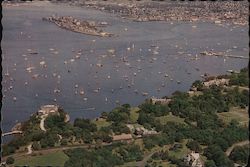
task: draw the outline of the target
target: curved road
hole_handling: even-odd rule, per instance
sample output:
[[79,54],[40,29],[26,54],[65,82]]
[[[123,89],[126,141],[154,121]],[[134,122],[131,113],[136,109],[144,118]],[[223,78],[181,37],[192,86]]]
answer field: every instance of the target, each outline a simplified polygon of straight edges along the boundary
[[244,140],[246,141],[239,142],[234,144],[225,151],[227,152],[225,152],[228,157],[232,151],[233,151],[234,147],[239,146],[243,146],[249,144],[250,144],[249,140]]

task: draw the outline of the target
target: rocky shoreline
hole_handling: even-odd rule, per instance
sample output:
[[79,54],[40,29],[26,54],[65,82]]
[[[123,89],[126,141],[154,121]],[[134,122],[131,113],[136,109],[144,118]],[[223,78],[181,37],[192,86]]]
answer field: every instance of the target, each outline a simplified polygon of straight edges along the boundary
[[107,23],[106,22],[102,22],[98,24],[97,24],[94,22],[85,21],[79,20],[70,16],[56,17],[58,16],[53,16],[44,18],[42,20],[49,21],[64,29],[84,34],[97,36],[106,37],[110,37],[114,34],[109,33],[97,28],[98,27],[107,25]]

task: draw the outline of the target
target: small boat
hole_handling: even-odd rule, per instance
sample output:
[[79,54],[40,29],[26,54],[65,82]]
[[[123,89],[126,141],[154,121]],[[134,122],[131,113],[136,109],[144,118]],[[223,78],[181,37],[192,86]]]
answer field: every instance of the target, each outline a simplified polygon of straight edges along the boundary
[[41,61],[39,64],[42,66],[46,65],[45,64],[45,61]]
[[60,93],[60,90],[56,88],[55,90],[54,88],[54,93]]
[[32,75],[33,80],[34,79],[37,79],[39,75],[40,74],[36,74]]
[[108,49],[108,51],[107,49],[108,53],[114,54],[115,53],[115,49]]
[[84,91],[82,89],[79,94],[82,95],[84,95]]
[[10,76],[9,71],[8,73],[8,69],[7,67],[7,71],[4,75],[7,77]]
[[177,84],[180,84],[181,82],[182,81],[177,81]]
[[86,96],[85,98],[83,98],[84,101],[88,101],[87,100]]
[[13,97],[13,101],[17,101],[17,98],[15,97]]
[[98,93],[99,91],[100,90],[96,89],[92,91],[95,93]]
[[158,55],[160,53],[157,51],[153,51],[154,56],[155,55]]
[[35,67],[27,67],[26,70],[27,71],[30,73],[30,71],[31,73],[34,68],[35,70]]
[[144,96],[148,96],[148,93],[146,92],[142,92],[143,97]]

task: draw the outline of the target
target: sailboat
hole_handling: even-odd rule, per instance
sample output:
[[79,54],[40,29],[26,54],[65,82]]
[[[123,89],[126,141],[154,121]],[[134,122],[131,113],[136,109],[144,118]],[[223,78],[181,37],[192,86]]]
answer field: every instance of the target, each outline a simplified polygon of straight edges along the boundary
[[5,74],[3,74],[7,77],[11,76],[10,75],[8,71],[8,67],[7,66],[7,70]]

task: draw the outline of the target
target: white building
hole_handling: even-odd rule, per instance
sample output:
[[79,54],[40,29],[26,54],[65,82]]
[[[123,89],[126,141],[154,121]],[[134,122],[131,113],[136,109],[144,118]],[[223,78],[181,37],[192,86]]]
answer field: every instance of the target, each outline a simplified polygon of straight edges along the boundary
[[38,112],[39,115],[43,115],[47,114],[58,113],[58,109],[59,107],[55,105],[43,105],[45,106],[41,106],[41,108]]
[[185,162],[189,165],[191,166],[189,167],[204,167],[204,166],[200,158],[200,154],[198,153],[196,153],[192,151],[192,152],[188,154],[185,158]]

